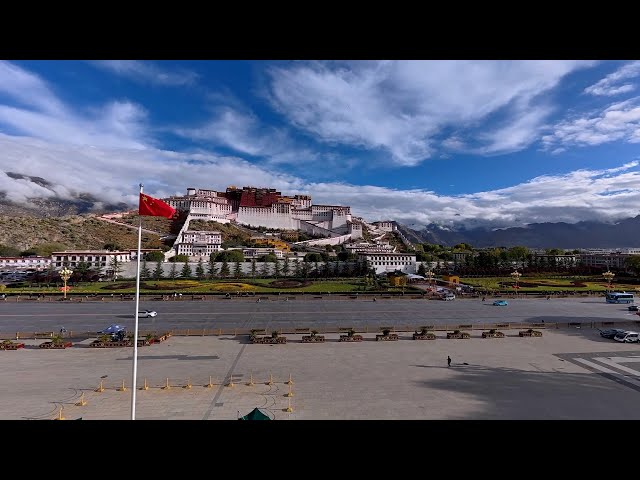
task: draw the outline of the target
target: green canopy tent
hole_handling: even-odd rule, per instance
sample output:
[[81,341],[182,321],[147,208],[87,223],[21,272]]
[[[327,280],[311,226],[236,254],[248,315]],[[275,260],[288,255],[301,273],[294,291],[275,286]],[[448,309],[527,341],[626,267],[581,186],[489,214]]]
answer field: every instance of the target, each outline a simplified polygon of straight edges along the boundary
[[256,408],[246,415],[239,418],[237,419],[240,420],[271,420],[271,418],[260,411],[260,409],[256,407]]

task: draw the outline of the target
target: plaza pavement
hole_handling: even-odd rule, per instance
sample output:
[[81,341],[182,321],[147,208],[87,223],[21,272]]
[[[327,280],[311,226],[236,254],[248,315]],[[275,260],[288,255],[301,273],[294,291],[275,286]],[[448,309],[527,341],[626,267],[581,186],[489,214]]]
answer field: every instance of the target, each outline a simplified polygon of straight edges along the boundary
[[[326,343],[302,344],[299,335],[287,335],[289,342],[283,345],[250,345],[247,336],[173,337],[162,343],[138,348],[138,388],[146,378],[149,390],[137,390],[136,417],[140,420],[233,420],[257,407],[276,420],[370,419],[640,419],[640,344],[623,344],[601,338],[595,328],[544,330],[542,338],[520,338],[515,330],[507,330],[505,339],[482,339],[476,329],[468,340],[448,340],[442,331],[434,341],[413,341],[407,332],[399,341],[375,342],[373,334],[366,334],[363,343],[337,342],[338,334],[328,334]],[[130,418],[132,348],[92,349],[87,339],[66,350],[43,350],[36,347],[42,340],[26,340],[27,348],[14,351],[1,351],[0,383],[4,388],[0,400],[0,419],[54,419],[62,409],[65,419],[104,420]],[[287,397],[289,376],[293,379],[292,397]],[[105,391],[96,393],[102,376]],[[124,379],[127,392],[116,391]],[[87,405],[77,407],[82,392]],[[170,390],[161,389],[169,377]],[[447,367],[446,356],[452,357],[452,367]],[[214,386],[206,389],[211,375]],[[289,400],[293,411],[286,412]],[[266,385],[271,375],[274,385]],[[234,387],[225,386],[233,378]],[[181,388],[190,382],[192,389]],[[256,385],[248,386],[251,377]]]

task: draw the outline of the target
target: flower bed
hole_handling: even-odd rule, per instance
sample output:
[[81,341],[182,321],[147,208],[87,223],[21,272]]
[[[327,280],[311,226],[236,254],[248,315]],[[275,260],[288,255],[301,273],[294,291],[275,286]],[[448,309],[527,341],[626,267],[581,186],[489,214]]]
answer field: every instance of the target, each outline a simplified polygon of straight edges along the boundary
[[6,340],[0,343],[0,350],[15,350],[26,347],[24,343],[19,343],[13,342],[9,340]]
[[471,338],[471,337],[470,333],[457,330],[453,331],[455,332],[447,332],[447,339],[467,339]]
[[72,346],[72,342],[69,341],[65,342],[59,342],[47,341],[47,342],[40,343],[39,348],[48,349],[65,349]]
[[519,336],[522,337],[542,337],[542,332],[531,329],[527,329],[529,330],[524,330],[519,332]]
[[435,334],[431,332],[426,332],[428,333],[414,333],[413,335],[413,339],[416,340],[433,340],[437,339]]
[[503,332],[495,330],[491,329],[493,330],[482,332],[482,335],[481,333],[482,338],[503,338],[506,336]]

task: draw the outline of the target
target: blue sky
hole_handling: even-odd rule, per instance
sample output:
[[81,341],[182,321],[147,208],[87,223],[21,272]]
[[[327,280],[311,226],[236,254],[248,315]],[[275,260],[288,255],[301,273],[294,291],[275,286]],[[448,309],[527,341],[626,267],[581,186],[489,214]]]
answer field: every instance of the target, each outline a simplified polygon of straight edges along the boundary
[[[432,222],[501,227],[548,221],[613,220],[640,214],[640,170],[638,166],[640,139],[640,61],[54,61],[0,61],[0,190],[17,203],[34,196],[70,197],[85,191],[106,202],[124,201],[136,205],[138,183],[145,183],[145,192],[160,197],[183,193],[188,186],[224,190],[227,185],[276,187],[286,194],[310,193],[314,203],[351,204],[353,213],[368,220],[391,219],[417,227]],[[41,176],[55,185],[47,189],[6,176],[5,171]]]

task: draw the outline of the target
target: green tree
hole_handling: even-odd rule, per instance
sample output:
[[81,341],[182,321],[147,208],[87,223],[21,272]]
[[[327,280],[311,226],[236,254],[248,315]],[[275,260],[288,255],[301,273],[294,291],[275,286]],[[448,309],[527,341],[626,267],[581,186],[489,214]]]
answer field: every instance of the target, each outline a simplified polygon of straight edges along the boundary
[[38,255],[36,251],[33,249],[30,249],[20,252],[19,256],[22,257],[36,256]]
[[426,269],[423,262],[422,262],[418,268],[417,274],[421,276],[426,277]]
[[264,278],[268,277],[270,272],[269,271],[269,265],[267,262],[263,262],[261,265],[260,272],[260,276]]
[[640,275],[640,255],[631,255],[625,260],[625,264],[629,269],[631,271],[635,273],[635,275]]
[[256,274],[256,262],[255,258],[251,260],[251,277],[254,278],[255,278]]
[[309,270],[310,266],[308,262],[299,262],[298,260],[297,264],[302,263],[301,268],[301,274],[304,279],[307,279],[309,275]]
[[551,249],[546,249],[545,251],[547,255],[562,255],[563,253],[564,252],[560,249],[556,248],[549,248]]
[[293,274],[295,278],[299,278],[301,274],[301,268],[300,261],[296,259],[294,263],[294,267]]
[[184,254],[177,254],[168,261],[170,261],[176,263],[181,263],[188,262],[189,258],[189,256]]
[[152,251],[154,252],[149,252],[145,254],[144,259],[148,261],[152,261],[154,262],[159,261],[163,261],[164,259],[164,255],[162,252],[156,251]]
[[282,267],[282,274],[285,278],[286,277],[288,276],[290,272],[290,268],[289,257],[285,255]]
[[230,273],[230,269],[228,264],[226,260],[225,259],[222,263],[220,270],[220,274],[221,278],[225,278],[229,277]]
[[340,262],[334,262],[333,267],[333,276],[337,278],[338,277],[339,277],[342,271],[342,263]]
[[200,257],[197,264],[196,269],[196,278],[199,280],[203,280],[205,276],[205,271],[202,257]]
[[235,262],[244,262],[244,256],[241,250],[226,250],[218,253],[216,257],[217,262],[226,262],[230,263]]
[[152,276],[154,280],[158,280],[162,279],[164,274],[161,260],[156,261],[156,266],[152,274]]
[[186,262],[185,260],[180,274],[181,278],[189,279],[192,278],[192,271],[189,264],[188,259]]
[[91,269],[91,265],[86,262],[82,261],[77,263],[75,269],[74,267],[74,272],[73,277],[75,277],[78,281],[82,281],[86,280],[88,276]]
[[311,253],[307,253],[304,258],[305,263],[306,262],[316,262],[316,263],[323,260],[322,256],[318,253],[313,252]]
[[168,277],[173,280],[176,279],[178,275],[177,270],[176,263],[172,261],[171,266],[168,276]]
[[104,244],[103,248],[104,250],[113,251],[120,251],[121,249],[121,248],[118,244],[114,243],[106,243],[108,244]]
[[147,268],[147,263],[145,259],[142,263],[142,266],[140,272],[140,278],[143,279],[147,279],[151,277],[151,273],[148,267]]
[[281,274],[281,269],[279,259],[278,261],[277,256],[274,263],[274,269],[273,274],[275,278],[279,278]]
[[209,279],[215,279],[217,274],[217,268],[215,260],[215,253],[212,253],[209,258],[208,265],[207,275]]
[[0,244],[0,256],[5,257],[18,257],[20,254],[20,250],[16,248]]
[[234,265],[233,276],[234,278],[238,279],[242,277],[243,275],[241,262],[237,261]]
[[524,261],[530,253],[529,249],[524,246],[514,246],[508,250],[509,256],[512,260],[519,261]]
[[114,281],[117,280],[118,277],[122,271],[123,267],[122,263],[117,257],[117,255],[112,255],[109,267],[112,272],[112,276]]
[[314,275],[315,277],[319,277],[321,273],[320,270],[319,262],[320,261],[316,260],[314,262]]
[[277,257],[275,254],[271,253],[268,254],[261,257],[260,257],[259,261],[264,262],[273,263],[277,261]]
[[48,242],[50,243],[45,243],[34,246],[33,248],[37,253],[38,255],[47,257],[52,255],[53,252],[59,252],[67,250],[67,245],[57,242]]

